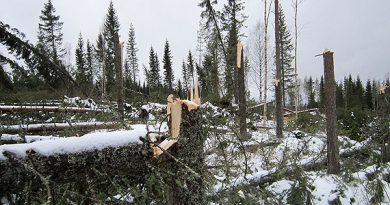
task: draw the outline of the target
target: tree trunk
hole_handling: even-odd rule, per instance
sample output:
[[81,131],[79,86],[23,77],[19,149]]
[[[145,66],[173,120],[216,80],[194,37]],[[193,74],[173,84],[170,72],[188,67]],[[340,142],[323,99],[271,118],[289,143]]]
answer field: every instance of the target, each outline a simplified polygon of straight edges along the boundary
[[276,135],[279,139],[283,137],[283,126],[282,105],[282,99],[281,80],[281,71],[280,50],[280,40],[279,35],[280,37],[279,18],[279,1],[275,0],[274,5],[275,3],[275,25],[276,57],[276,72],[275,87],[276,109],[275,107],[276,113]]
[[169,172],[174,173],[169,180],[169,184],[172,190],[170,190],[170,204],[175,205],[190,204],[188,205],[206,204],[205,183],[204,184],[205,165],[204,142],[207,135],[202,128],[202,118],[200,110],[196,109],[189,111],[184,103],[182,106],[182,120],[180,129],[180,133],[176,148],[172,151],[172,155],[184,164],[188,166],[191,170],[179,163],[173,160],[169,160],[166,166]]
[[241,92],[238,92],[239,103],[239,108],[240,128],[240,133],[241,137],[246,138],[247,138],[247,134],[246,113],[246,98],[245,77],[244,55],[243,47],[240,42],[237,45],[237,57],[240,59],[237,59],[237,74],[238,80],[237,85],[238,83],[238,90]]
[[327,142],[327,152],[328,174],[338,174],[340,171],[339,153],[338,140],[336,130],[336,123],[337,118],[336,113],[336,84],[335,80],[334,71],[333,52],[327,51],[323,52],[324,66],[325,87],[326,117]]
[[123,79],[122,60],[122,45],[119,41],[119,37],[117,32],[115,35],[115,62],[117,87],[117,98],[118,108],[119,120],[122,121],[124,120],[124,114],[123,97],[124,93],[123,90]]
[[265,102],[264,109],[264,117],[266,121],[267,119],[267,88],[268,70],[268,58],[267,47],[268,41],[267,37],[268,33],[268,25],[269,13],[267,13],[267,0],[264,0],[264,20],[265,24],[264,35],[264,104]]

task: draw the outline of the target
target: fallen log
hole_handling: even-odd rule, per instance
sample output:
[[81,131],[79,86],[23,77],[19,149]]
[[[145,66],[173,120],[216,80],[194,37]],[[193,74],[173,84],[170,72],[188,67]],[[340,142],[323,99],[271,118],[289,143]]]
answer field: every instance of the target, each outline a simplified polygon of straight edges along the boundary
[[84,108],[74,107],[68,107],[48,106],[24,106],[11,105],[13,106],[7,105],[0,105],[0,112],[9,112],[16,113],[20,112],[24,113],[29,112],[46,112],[65,113],[78,113],[97,112],[103,112],[103,110],[99,109]]
[[42,132],[55,132],[67,130],[71,129],[80,131],[83,130],[102,129],[106,129],[117,128],[119,124],[114,122],[84,122],[82,123],[46,123],[40,124],[20,125],[0,126],[0,132],[3,133],[14,134],[23,133],[34,134]]

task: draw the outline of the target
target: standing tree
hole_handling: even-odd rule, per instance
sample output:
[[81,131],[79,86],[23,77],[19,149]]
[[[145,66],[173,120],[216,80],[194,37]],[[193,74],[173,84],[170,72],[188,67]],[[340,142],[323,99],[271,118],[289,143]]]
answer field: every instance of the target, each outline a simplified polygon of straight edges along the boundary
[[315,108],[317,107],[317,103],[315,99],[314,82],[311,76],[310,76],[308,80],[306,82],[306,87],[307,103],[307,107],[310,108]]
[[186,65],[185,61],[183,61],[182,66],[183,83],[184,91],[184,96],[186,96],[189,89],[190,80],[190,76],[188,68]]
[[153,47],[151,47],[149,57],[149,69],[147,72],[148,85],[150,89],[154,91],[158,90],[160,83],[159,66],[157,54],[154,51]]
[[190,84],[192,79],[192,86],[196,85],[195,84],[195,72],[194,74],[195,69],[193,56],[192,55],[190,50],[187,58],[187,69],[190,81]]
[[365,97],[366,102],[366,106],[369,110],[373,110],[373,100],[372,89],[371,82],[369,79],[366,84]]
[[165,75],[164,81],[164,85],[166,89],[168,89],[169,93],[173,91],[174,73],[173,75],[172,64],[172,58],[170,48],[168,41],[167,39],[166,41],[164,51],[163,61],[164,77]]
[[244,2],[241,0],[228,0],[227,4],[224,5],[223,13],[222,18],[224,25],[224,30],[228,31],[227,42],[227,54],[225,74],[225,79],[226,97],[230,100],[234,95],[235,102],[238,103],[239,94],[238,85],[238,71],[235,67],[237,58],[237,48],[236,46],[238,42],[239,34],[240,30],[242,27],[244,22],[247,17],[243,14],[244,6]]
[[[295,80],[294,79],[295,74],[294,73],[294,69],[292,66],[292,62],[294,58],[292,54],[292,52],[294,48],[292,42],[291,35],[287,27],[285,17],[283,10],[284,9],[280,9],[279,18],[280,25],[279,26],[280,31],[279,34],[280,51],[281,69],[281,75],[282,79],[281,80],[282,88],[283,102],[283,106],[286,106],[286,93],[293,92],[294,84]],[[295,101],[293,100],[295,99],[290,99],[291,102]],[[294,104],[295,103],[290,103],[290,104]]]
[[87,77],[85,57],[84,42],[81,33],[79,35],[76,51],[75,49],[76,68],[76,81],[81,87],[85,92],[86,87],[88,83]]
[[276,69],[275,90],[275,94],[276,106],[275,110],[276,114],[276,135],[279,139],[283,137],[283,126],[282,105],[282,97],[281,76],[281,70],[282,68],[280,56],[281,52],[280,43],[280,38],[279,11],[279,1],[275,0],[274,4],[275,6],[275,30],[276,58]]
[[[51,0],[48,0],[48,2],[44,4],[44,7],[41,13],[38,34],[37,48],[48,55],[50,59],[56,64],[62,64],[61,60],[65,53],[65,49],[62,48],[63,33],[61,32],[62,28],[63,22],[60,22],[60,16],[56,15],[55,12],[56,11],[53,5]],[[58,83],[60,83],[61,75],[60,77],[57,71],[56,73],[54,67],[48,70],[51,77],[52,83],[57,89],[63,86]]]
[[89,92],[89,94],[92,90],[94,83],[94,49],[92,44],[87,39],[85,58],[86,74],[87,80],[87,84],[88,82],[87,88]]
[[[320,79],[319,94],[319,107],[321,111],[324,110],[325,106],[325,94],[324,79],[322,75]],[[337,98],[337,94],[336,95],[336,100]],[[337,92],[337,88],[336,91]]]
[[105,97],[106,89],[106,78],[105,69],[106,63],[105,65],[106,53],[106,44],[104,38],[102,34],[99,34],[97,39],[95,52],[96,58],[100,73],[99,86],[102,96],[103,99]]
[[113,3],[111,0],[109,6],[108,11],[106,17],[106,22],[105,20],[103,35],[106,43],[105,62],[105,74],[106,82],[105,86],[107,94],[112,96],[114,95],[115,85],[115,46],[114,48],[115,40],[115,34],[119,32],[119,28],[120,28],[118,17],[114,8]]
[[134,83],[138,82],[137,81],[137,76],[139,71],[138,64],[138,60],[137,55],[138,49],[136,46],[135,35],[135,31],[132,23],[130,26],[128,38],[126,53],[126,62],[128,65],[129,69],[126,73],[126,80],[130,80]]
[[269,5],[268,7],[267,0],[264,0],[264,97],[263,102],[265,103],[264,108],[264,118],[267,119],[267,99],[268,83],[267,85],[268,77],[268,50],[267,52],[268,44],[268,26],[271,6],[272,4],[272,0]]

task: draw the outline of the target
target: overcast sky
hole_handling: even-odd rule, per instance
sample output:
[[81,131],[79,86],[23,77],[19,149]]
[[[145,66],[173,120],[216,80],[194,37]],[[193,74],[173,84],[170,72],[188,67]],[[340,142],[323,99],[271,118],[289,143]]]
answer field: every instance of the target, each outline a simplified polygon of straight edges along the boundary
[[[314,58],[314,56],[329,48],[335,52],[335,71],[337,81],[349,74],[358,75],[364,80],[371,78],[383,80],[385,76],[389,77],[390,67],[390,0],[369,1],[365,0],[305,0],[300,6],[298,18],[300,29],[298,56],[298,72],[301,78],[310,75],[318,78],[323,72],[323,65],[322,58]],[[119,19],[121,27],[120,33],[122,41],[126,41],[130,23],[134,24],[139,52],[140,65],[148,65],[149,46],[153,46],[162,60],[164,42],[167,38],[170,42],[175,72],[180,73],[182,60],[186,58],[189,50],[195,53],[197,34],[201,10],[197,5],[200,0],[113,0]],[[95,42],[98,34],[102,27],[110,0],[52,0],[57,12],[63,22],[64,44],[71,47],[73,60],[74,51],[77,39],[80,31],[85,39]],[[40,12],[46,0],[0,0],[0,20],[24,32],[31,42],[35,42],[38,26]],[[247,0],[246,5],[246,13],[249,17],[246,23],[246,32],[252,29],[258,21],[262,19],[263,5],[261,0]],[[281,2],[286,14],[287,21],[292,33],[293,19],[291,0],[282,0]],[[271,26],[271,36],[273,31]]]

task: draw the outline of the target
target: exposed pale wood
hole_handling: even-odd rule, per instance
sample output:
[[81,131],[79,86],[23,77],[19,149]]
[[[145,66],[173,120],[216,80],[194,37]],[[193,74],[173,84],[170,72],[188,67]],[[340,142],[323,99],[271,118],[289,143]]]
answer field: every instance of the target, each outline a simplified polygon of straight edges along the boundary
[[175,144],[177,143],[177,140],[173,140],[165,139],[165,140],[161,142],[158,146],[153,145],[152,147],[154,155],[155,159],[156,158],[165,152],[162,150],[167,150]]
[[169,119],[170,126],[170,130],[171,138],[173,139],[177,139],[179,135],[180,131],[181,118],[182,112],[181,100],[179,99],[174,98],[172,94],[168,96],[167,115],[171,117],[167,118]]
[[237,64],[237,68],[241,68],[242,54],[243,46],[240,41],[239,43],[238,41],[237,46],[237,62],[236,60]]

